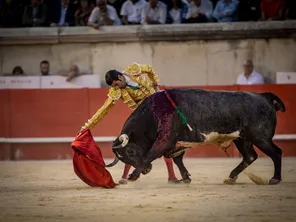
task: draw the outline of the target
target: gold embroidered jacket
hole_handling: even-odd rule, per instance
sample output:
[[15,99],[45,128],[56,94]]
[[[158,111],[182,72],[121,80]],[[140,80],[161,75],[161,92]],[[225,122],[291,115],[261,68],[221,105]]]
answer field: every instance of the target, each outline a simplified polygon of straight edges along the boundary
[[127,87],[122,89],[118,88],[111,87],[109,90],[108,97],[103,106],[99,109],[97,111],[85,124],[81,129],[90,129],[92,128],[107,115],[110,110],[116,103],[120,98],[126,104],[133,110],[137,108],[141,103],[144,99],[156,92],[155,87],[159,85],[159,80],[158,76],[155,72],[152,67],[148,65],[142,64],[133,63],[126,68],[122,73],[130,78],[135,82],[138,83],[138,89],[132,89]]

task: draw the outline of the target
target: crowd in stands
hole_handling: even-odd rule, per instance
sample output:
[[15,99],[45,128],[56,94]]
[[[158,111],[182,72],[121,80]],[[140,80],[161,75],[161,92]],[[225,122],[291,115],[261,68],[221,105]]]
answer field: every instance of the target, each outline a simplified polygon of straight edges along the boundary
[[[243,72],[238,75],[236,82],[238,84],[244,85],[263,84],[265,83],[264,76],[256,71],[254,67],[253,61],[250,59],[246,60],[245,60],[242,66],[243,70]],[[80,71],[79,67],[75,64],[71,64],[68,70],[67,71],[63,71],[56,74],[51,74],[50,71],[50,63],[46,60],[44,60],[40,62],[40,75],[43,76],[61,76],[65,77],[65,81],[70,82],[74,79],[82,75],[86,75],[91,73],[89,73]],[[15,66],[13,69],[11,74],[9,73],[5,74],[5,76],[26,76],[26,73],[24,71],[21,66]],[[105,85],[104,82],[103,85]]]
[[[83,75],[90,74],[90,73],[83,71],[82,72],[76,64],[70,64],[69,68],[66,70],[61,70],[57,73],[56,74],[52,74],[50,71],[50,62],[46,60],[41,60],[39,68],[40,68],[40,72],[39,75],[44,76],[61,76],[65,77],[65,81],[69,82],[76,78],[77,77]],[[15,66],[12,71],[11,73],[4,73],[4,76],[27,76],[27,75],[21,66]]]
[[192,23],[219,22],[246,21],[275,20],[279,20],[296,19],[296,0],[0,0],[0,27],[10,28],[11,27],[39,27],[62,26],[89,26],[97,28],[103,25],[121,25],[144,24],[169,24]]

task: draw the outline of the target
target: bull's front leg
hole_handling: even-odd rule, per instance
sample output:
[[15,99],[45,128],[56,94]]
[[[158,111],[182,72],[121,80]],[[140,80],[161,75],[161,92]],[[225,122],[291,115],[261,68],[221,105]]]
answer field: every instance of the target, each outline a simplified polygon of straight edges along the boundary
[[157,140],[147,154],[148,155],[144,158],[143,163],[140,167],[136,167],[134,171],[129,176],[128,180],[132,181],[136,181],[140,176],[141,173],[146,174],[145,171],[150,168],[152,167],[151,162],[160,157],[166,150],[171,148],[173,145],[175,141],[171,141],[167,138],[162,138],[161,140]]

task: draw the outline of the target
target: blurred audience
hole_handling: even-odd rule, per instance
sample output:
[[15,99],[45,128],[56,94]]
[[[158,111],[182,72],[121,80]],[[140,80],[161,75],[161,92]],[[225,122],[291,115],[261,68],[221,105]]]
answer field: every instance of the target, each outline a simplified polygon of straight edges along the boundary
[[143,8],[141,12],[141,24],[149,25],[150,24],[165,24],[167,16],[167,5],[162,2],[158,0],[149,0],[148,4],[146,4]]
[[241,21],[257,21],[260,19],[261,15],[260,7],[261,1],[262,0],[241,0],[239,1],[238,12],[238,20]]
[[24,76],[25,74],[21,66],[15,66],[12,71],[12,76]]
[[168,10],[169,14],[169,19],[172,21],[169,23],[176,24],[184,23],[185,19],[186,20],[188,12],[188,4],[181,0],[172,0],[172,4],[170,5]]
[[31,27],[45,26],[46,25],[47,13],[47,6],[38,0],[31,0],[31,4],[27,5],[24,9],[23,15],[22,18],[22,23],[24,26]]
[[125,25],[131,25],[140,24],[141,20],[141,11],[143,8],[147,3],[145,0],[128,0],[123,3],[120,14],[122,17],[122,23]]
[[87,24],[89,24],[87,25],[96,29],[99,29],[99,27],[104,25],[106,26],[119,25],[122,23],[121,22],[116,11],[114,7],[110,5],[108,5],[106,0],[97,0],[97,5],[92,11]]
[[248,59],[250,60],[246,60],[243,65],[244,72],[238,76],[237,80],[237,84],[243,85],[256,84],[264,84],[264,79],[262,75],[254,70],[254,66],[252,60]]
[[287,20],[296,20],[296,0],[286,0],[285,15],[284,19],[285,18]]
[[56,4],[55,5],[51,10],[51,12],[49,18],[50,26],[74,26],[75,24],[74,14],[75,12],[75,7],[73,3],[68,0],[60,0],[59,2],[55,1]]
[[296,0],[0,0],[0,27],[10,28],[17,27],[37,27],[60,26],[89,26],[97,29],[103,25],[118,25],[161,24],[199,23],[212,22],[256,21],[287,20],[296,20]]
[[201,23],[210,21],[212,17],[212,13],[213,9],[212,3],[208,0],[193,0],[189,3],[189,7],[185,22],[184,20],[184,23]]
[[14,0],[2,0],[1,4],[0,5],[0,26],[2,27],[9,28],[20,27],[22,23],[21,24],[22,16],[22,9],[18,2]]
[[285,1],[281,0],[262,0],[261,3],[261,20],[281,20],[283,17],[283,12],[285,5]]
[[80,0],[79,3],[79,5],[76,11],[74,16],[75,18],[75,22],[76,26],[86,26],[88,22],[90,15],[95,6],[94,5],[90,0]]
[[239,0],[219,0],[217,3],[213,13],[213,17],[219,22],[228,22],[237,21],[238,14],[237,16],[239,2],[237,1]]
[[48,61],[46,60],[44,60],[40,62],[40,72],[42,76],[47,76],[51,74],[49,74],[50,70],[50,65]]

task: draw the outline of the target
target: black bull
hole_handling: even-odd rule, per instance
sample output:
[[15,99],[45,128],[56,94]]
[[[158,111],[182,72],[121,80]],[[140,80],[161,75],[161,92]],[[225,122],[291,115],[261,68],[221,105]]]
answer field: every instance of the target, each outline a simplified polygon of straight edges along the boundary
[[108,166],[114,166],[120,159],[124,163],[132,165],[135,169],[129,177],[129,180],[137,180],[141,174],[147,174],[152,168],[151,162],[163,155],[166,157],[172,157],[174,162],[179,169],[184,182],[190,183],[190,175],[185,167],[183,163],[183,157],[185,150],[194,146],[205,144],[215,144],[226,150],[233,141],[243,158],[242,162],[230,173],[229,178],[234,182],[237,178],[239,174],[259,157],[252,146],[254,145],[271,158],[274,164],[274,176],[270,179],[269,184],[278,184],[281,180],[281,172],[282,150],[272,141],[275,131],[277,121],[276,112],[279,110],[285,113],[285,106],[281,100],[275,94],[268,92],[264,93],[221,91],[211,91],[199,89],[167,89],[170,96],[187,118],[189,123],[193,130],[190,131],[177,113],[164,91],[159,92],[147,98],[129,117],[126,121],[122,129],[121,134],[113,143],[112,149],[116,157],[114,162]]

